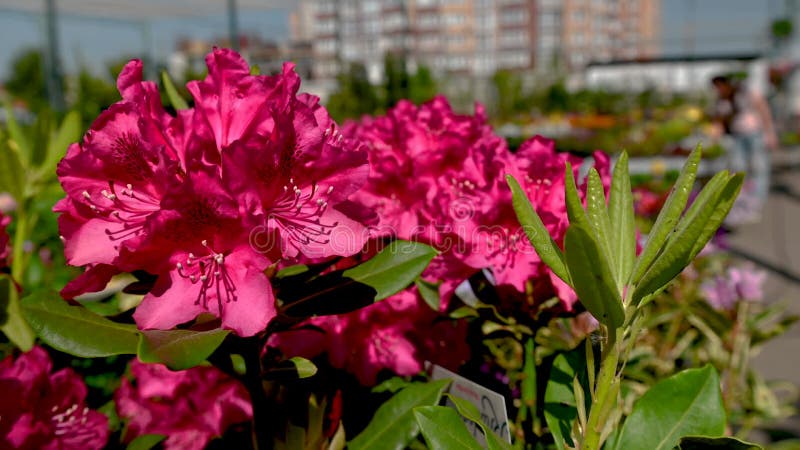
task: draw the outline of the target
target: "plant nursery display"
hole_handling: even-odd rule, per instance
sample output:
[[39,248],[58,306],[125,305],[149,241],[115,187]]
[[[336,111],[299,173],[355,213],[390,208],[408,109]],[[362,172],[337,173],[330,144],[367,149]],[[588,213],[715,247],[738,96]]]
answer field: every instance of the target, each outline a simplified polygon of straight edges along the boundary
[[24,123],[10,113],[0,136],[0,389],[0,448],[39,449],[163,448],[348,449],[636,449],[761,448],[746,441],[750,434],[794,413],[796,387],[762,380],[749,356],[796,321],[779,305],[764,302],[764,272],[733,259],[725,250],[723,223],[742,186],[744,175],[723,171],[708,178],[698,175],[702,149],[691,150],[676,180],[631,179],[626,151],[613,160],[602,151],[577,155],[557,150],[556,142],[537,135],[512,148],[493,128],[481,104],[470,114],[457,113],[444,96],[418,105],[403,99],[383,114],[337,124],[317,97],[300,92],[301,81],[290,62],[277,74],[261,75],[233,50],[215,48],[206,58],[207,76],[187,83],[188,100],[165,73],[159,83],[143,79],[143,62],[129,61],[116,79],[120,99],[94,118],[43,113]]

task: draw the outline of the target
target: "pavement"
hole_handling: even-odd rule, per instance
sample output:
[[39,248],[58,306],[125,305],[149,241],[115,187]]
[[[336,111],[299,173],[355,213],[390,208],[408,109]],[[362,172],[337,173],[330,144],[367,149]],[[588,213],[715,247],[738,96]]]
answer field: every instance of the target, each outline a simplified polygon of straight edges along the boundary
[[[735,227],[728,240],[731,250],[737,257],[751,261],[769,273],[764,288],[765,299],[769,302],[785,302],[789,313],[800,315],[800,147],[779,150],[773,154],[773,168],[770,194],[759,222]],[[796,323],[787,333],[767,343],[752,359],[752,363],[766,380],[780,380],[792,382],[800,388],[800,323]],[[794,431],[800,431],[800,416],[795,416],[783,425]]]

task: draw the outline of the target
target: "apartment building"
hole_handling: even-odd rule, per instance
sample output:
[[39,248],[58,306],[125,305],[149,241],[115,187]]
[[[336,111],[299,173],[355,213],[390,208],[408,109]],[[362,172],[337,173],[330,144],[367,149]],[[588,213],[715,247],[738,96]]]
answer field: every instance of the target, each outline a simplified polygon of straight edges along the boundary
[[643,59],[659,55],[661,9],[660,0],[538,0],[536,67],[544,69],[557,65],[569,69],[579,69],[591,62],[605,62],[613,60]]
[[350,62],[364,63],[370,80],[377,81],[383,78],[383,58],[388,53],[402,54],[410,64],[425,64],[440,75],[453,74],[484,78],[501,69],[518,70],[550,70],[555,62],[569,69],[578,69],[593,61],[643,57],[655,54],[658,50],[660,0],[300,0],[291,20],[293,40],[311,41],[315,60],[314,77],[321,79],[331,79]]

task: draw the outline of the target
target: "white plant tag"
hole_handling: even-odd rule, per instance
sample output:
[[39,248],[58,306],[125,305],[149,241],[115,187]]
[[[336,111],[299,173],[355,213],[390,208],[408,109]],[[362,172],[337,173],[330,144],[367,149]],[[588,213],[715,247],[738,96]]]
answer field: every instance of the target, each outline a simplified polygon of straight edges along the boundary
[[[430,375],[433,380],[446,379],[452,379],[451,383],[447,390],[450,395],[469,401],[477,408],[485,425],[501,438],[511,444],[505,398],[501,395],[444,368],[434,364]],[[465,425],[479,443],[485,446],[485,438],[479,426],[468,419],[464,418]],[[455,409],[455,405],[447,398],[446,405]]]

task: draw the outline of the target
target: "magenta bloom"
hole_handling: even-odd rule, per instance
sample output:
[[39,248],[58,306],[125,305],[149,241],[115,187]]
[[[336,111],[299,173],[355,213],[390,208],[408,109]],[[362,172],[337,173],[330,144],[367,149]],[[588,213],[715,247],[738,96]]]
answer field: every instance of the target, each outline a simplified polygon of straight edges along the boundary
[[6,216],[0,211],[0,271],[1,271],[9,266],[11,253],[10,237],[6,229],[11,220],[10,216]]
[[108,420],[104,415],[87,407],[85,403],[87,389],[78,374],[67,368],[51,373],[52,363],[46,351],[36,346],[30,352],[22,354],[15,359],[9,356],[0,363],[0,396],[4,399],[0,403],[0,448],[70,450],[99,449],[104,447],[109,437]]
[[[514,213],[505,175],[512,174],[518,179],[550,232],[560,244],[568,225],[564,195],[564,169],[566,161],[572,163],[576,177],[582,160],[571,155],[557,152],[552,141],[538,137],[527,140],[514,155],[509,151],[505,142],[493,132],[480,106],[474,115],[457,115],[443,97],[418,107],[403,101],[385,115],[348,126],[347,133],[366,142],[372,171],[368,183],[356,196],[359,201],[376,211],[380,219],[377,236],[389,235],[424,242],[437,248],[441,253],[424,273],[426,279],[441,282],[442,308],[446,307],[456,287],[481,269],[490,269],[498,285],[508,287],[504,292],[526,293],[529,282],[537,287],[542,299],[557,294],[569,310],[576,299],[573,291],[543,264],[523,233]],[[595,152],[596,165],[607,188],[610,181],[608,157],[600,152]]]
[[463,321],[445,320],[424,303],[414,289],[409,289],[363,309],[339,316],[328,316],[311,319],[306,324],[318,328],[314,329],[305,327],[273,335],[269,342],[270,346],[279,348],[287,356],[300,356],[311,358],[327,352],[331,365],[354,374],[363,385],[374,385],[379,374],[384,370],[402,376],[416,375],[423,370],[423,362],[430,361],[455,370],[469,358],[470,350],[466,342],[467,324]]
[[252,416],[252,407],[246,389],[241,384],[214,367],[197,367],[182,371],[172,371],[160,364],[144,364],[135,359],[130,365],[131,379],[125,378],[115,394],[115,401],[118,414],[128,424],[125,439],[129,441],[144,434],[159,434],[167,436],[163,446],[167,449],[204,449],[210,440],[221,436],[231,425],[248,421]]
[[116,273],[142,271],[158,276],[154,286],[133,315],[140,329],[170,329],[207,312],[219,318],[222,326],[246,337],[261,332],[275,315],[274,296],[264,269],[279,261],[323,258],[336,255],[348,256],[359,252],[368,236],[361,222],[367,215],[347,198],[366,180],[368,169],[366,153],[350,140],[343,139],[316,97],[296,93],[300,82],[289,63],[278,76],[253,76],[244,60],[232,50],[215,50],[206,59],[210,71],[205,80],[188,84],[197,106],[172,116],[164,112],[154,83],[142,81],[141,62],[133,61],[126,66],[117,82],[123,99],[100,115],[80,144],[73,144],[58,169],[59,178],[68,196],[56,205],[68,263],[88,267],[86,272],[67,286],[61,295],[70,297],[101,288]]
[[482,108],[478,106],[475,115],[457,115],[444,97],[438,97],[418,107],[404,100],[383,116],[348,126],[347,134],[366,143],[371,169],[367,185],[355,195],[358,201],[377,212],[379,221],[375,236],[391,236],[423,242],[434,247],[442,253],[426,272],[425,277],[442,281],[442,307],[446,306],[456,286],[486,265],[484,260],[475,256],[483,250],[479,241],[482,215],[495,208],[497,190],[503,180],[503,158],[507,151],[504,141],[492,132]]

